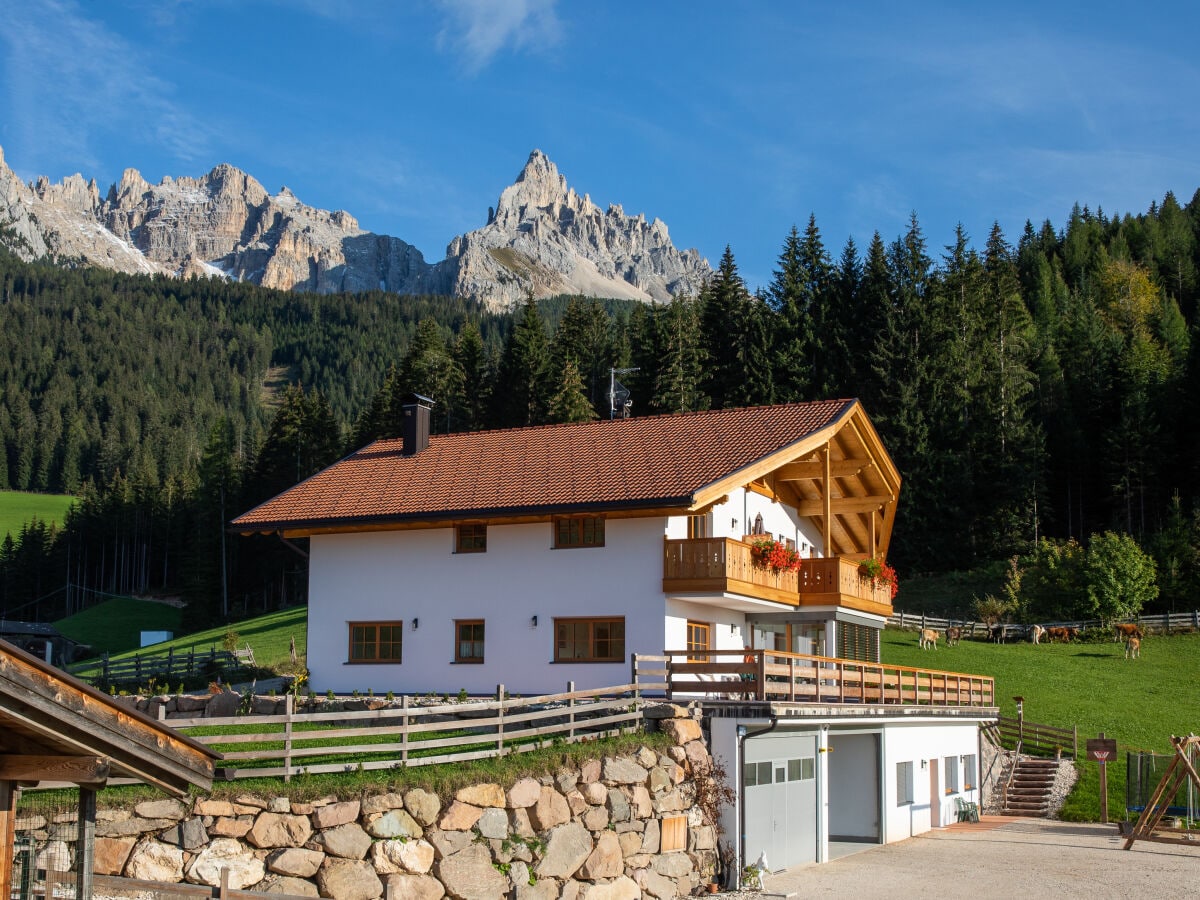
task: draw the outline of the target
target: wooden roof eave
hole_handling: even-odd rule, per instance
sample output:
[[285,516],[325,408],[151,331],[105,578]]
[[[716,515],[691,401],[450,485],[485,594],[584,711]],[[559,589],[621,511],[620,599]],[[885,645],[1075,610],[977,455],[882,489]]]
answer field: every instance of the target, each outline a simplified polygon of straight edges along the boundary
[[211,787],[215,759],[222,755],[138,712],[119,705],[116,701],[9,644],[0,647],[0,726],[7,724],[14,731],[37,736],[38,743],[65,755],[84,755],[108,758],[113,773],[139,778],[181,796],[191,784],[206,789]]

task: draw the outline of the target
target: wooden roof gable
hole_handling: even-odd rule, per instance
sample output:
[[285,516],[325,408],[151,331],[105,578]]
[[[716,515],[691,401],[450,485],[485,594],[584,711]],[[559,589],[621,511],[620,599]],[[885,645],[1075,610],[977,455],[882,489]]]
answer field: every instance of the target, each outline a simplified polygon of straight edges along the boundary
[[0,640],[0,778],[14,781],[65,780],[94,785],[108,777],[134,777],[180,796],[192,785],[208,790],[212,784],[214,763],[221,755],[121,703],[6,642]]

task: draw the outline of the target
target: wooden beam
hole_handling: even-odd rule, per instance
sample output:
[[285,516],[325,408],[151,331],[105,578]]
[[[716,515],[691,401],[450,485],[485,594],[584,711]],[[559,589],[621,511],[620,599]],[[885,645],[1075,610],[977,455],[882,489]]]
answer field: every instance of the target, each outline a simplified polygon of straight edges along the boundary
[[[831,502],[832,488],[832,481],[830,473],[831,461],[831,441],[826,443],[821,451],[820,460],[822,466],[821,487],[822,499],[819,513],[823,518],[823,553],[831,556],[833,543],[832,536],[832,506]],[[803,515],[807,514],[798,509],[798,514]]]
[[[818,459],[791,463],[780,468],[777,472],[778,479],[789,481],[794,480],[819,479],[823,477],[823,461]],[[859,474],[862,469],[872,464],[871,459],[861,458],[850,458],[852,459],[831,460],[829,466],[829,474],[833,477],[851,477]]]
[[891,501],[891,496],[874,496],[831,498],[827,496],[817,500],[806,500],[800,503],[797,508],[798,514],[804,516],[818,516],[870,512],[881,508]]
[[9,898],[12,893],[12,875],[13,871],[17,790],[15,783],[9,780],[0,779],[0,897]]
[[18,781],[61,781],[79,784],[103,784],[109,776],[110,766],[108,759],[96,756],[32,755],[0,755],[0,779]]
[[77,827],[76,855],[77,875],[77,887],[76,896],[81,897],[93,897],[93,879],[96,821],[96,791],[82,785],[79,792],[79,803]]

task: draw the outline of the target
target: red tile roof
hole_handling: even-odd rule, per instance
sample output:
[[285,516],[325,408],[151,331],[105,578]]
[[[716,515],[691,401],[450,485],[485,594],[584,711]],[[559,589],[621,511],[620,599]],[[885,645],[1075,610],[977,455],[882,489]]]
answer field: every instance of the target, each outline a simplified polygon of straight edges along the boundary
[[430,436],[428,448],[414,455],[403,456],[401,439],[379,440],[235,519],[232,526],[244,532],[361,526],[416,519],[444,519],[631,508],[688,507],[697,491],[834,423],[852,408],[854,400],[827,401],[632,418],[621,420]]

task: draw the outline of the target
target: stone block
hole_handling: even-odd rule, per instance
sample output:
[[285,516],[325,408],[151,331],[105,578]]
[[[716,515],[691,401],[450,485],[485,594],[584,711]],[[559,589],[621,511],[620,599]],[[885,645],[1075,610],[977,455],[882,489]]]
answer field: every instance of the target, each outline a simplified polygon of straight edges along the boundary
[[383,895],[384,887],[383,883],[368,861],[332,857],[326,859],[317,874],[316,878],[321,896],[343,900],[376,900]]
[[494,900],[507,896],[512,886],[508,877],[493,867],[490,851],[478,844],[473,844],[435,864],[436,875],[449,895],[462,900]]

